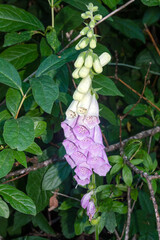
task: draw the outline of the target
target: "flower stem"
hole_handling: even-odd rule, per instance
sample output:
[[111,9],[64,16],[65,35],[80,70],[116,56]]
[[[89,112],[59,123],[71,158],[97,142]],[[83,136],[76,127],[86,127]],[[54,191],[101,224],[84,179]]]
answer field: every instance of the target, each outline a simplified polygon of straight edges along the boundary
[[99,240],[99,236],[98,227],[98,223],[95,227],[95,240]]
[[51,0],[51,10],[52,22],[52,26],[54,29],[54,0]]

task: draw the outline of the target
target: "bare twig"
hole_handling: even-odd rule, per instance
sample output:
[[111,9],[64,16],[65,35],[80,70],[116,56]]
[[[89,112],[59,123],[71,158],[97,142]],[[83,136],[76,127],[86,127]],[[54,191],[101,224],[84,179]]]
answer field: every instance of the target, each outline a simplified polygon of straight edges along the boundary
[[149,36],[159,56],[160,56],[160,50],[157,45],[151,33],[146,24],[144,24],[145,28],[145,31]]
[[127,196],[128,207],[127,220],[126,228],[125,233],[125,240],[128,240],[129,238],[129,231],[131,220],[131,196],[130,198],[131,189],[132,188],[128,187]]
[[[125,8],[129,5],[135,1],[136,0],[131,0],[129,1],[125,4],[113,11],[99,21],[96,25],[96,26],[98,25],[112,16],[118,12]],[[78,40],[81,36],[80,34],[77,36],[66,45],[59,53],[59,54],[61,53],[66,49],[73,43]]]
[[121,240],[121,239],[116,229],[115,229],[114,233],[115,233],[117,240]]
[[[79,202],[81,201],[77,198],[73,197],[72,197],[68,195],[57,192],[55,193],[60,196],[61,196],[75,200]],[[53,194],[56,192],[52,191]]]

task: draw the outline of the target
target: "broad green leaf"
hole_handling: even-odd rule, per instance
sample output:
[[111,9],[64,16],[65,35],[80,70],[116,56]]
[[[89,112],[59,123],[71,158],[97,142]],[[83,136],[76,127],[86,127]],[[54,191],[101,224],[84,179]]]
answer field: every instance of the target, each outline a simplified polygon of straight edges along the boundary
[[22,91],[21,89],[22,85],[20,77],[17,71],[14,66],[9,63],[9,62],[4,59],[0,58],[0,82],[9,86],[13,88],[18,89]]
[[121,156],[117,155],[113,155],[108,157],[109,162],[114,163],[118,163],[122,164],[123,162],[123,158]]
[[105,185],[101,185],[96,188],[96,193],[101,192],[102,191],[106,193],[106,192],[110,192],[109,193],[114,190],[112,189],[113,187],[113,185],[107,185],[109,184]]
[[24,152],[16,151],[17,150],[13,151],[13,155],[16,160],[22,165],[26,168],[27,168],[27,162],[26,157]]
[[133,139],[129,140],[125,146],[124,151],[125,154],[129,159],[139,151],[142,145],[142,141],[138,139]]
[[57,99],[59,94],[59,90],[57,85],[54,81],[53,79],[48,76],[42,76],[38,78],[34,78],[30,80],[30,82],[32,89],[33,95],[37,103],[45,112],[50,113],[51,113],[52,108],[55,100]]
[[106,212],[107,210],[107,212],[111,210],[109,209],[111,209],[113,204],[113,200],[111,198],[107,198],[104,200],[99,202],[99,211],[102,212]]
[[[64,94],[68,92],[69,85],[70,79],[69,71],[67,65],[62,66],[59,70],[58,70],[56,75],[55,78],[57,84],[58,82],[60,92],[62,93],[60,94]],[[67,95],[69,95],[68,93]]]
[[2,217],[0,217],[0,227],[1,225],[0,231],[0,235],[4,238],[6,238],[7,233],[8,221],[8,220]]
[[[58,51],[61,44],[58,39],[57,36],[57,34],[54,28],[52,28],[50,32],[47,32],[46,37],[48,43],[52,48],[56,53]],[[63,12],[64,7],[62,10]],[[56,26],[56,23],[55,24]]]
[[111,168],[110,175],[112,175],[118,172],[123,166],[123,164],[121,163],[117,163]]
[[53,54],[46,58],[40,65],[36,73],[36,77],[47,74],[48,72],[52,70],[56,70],[61,67],[66,63],[70,61],[74,61],[78,54],[78,52],[74,49],[76,48],[70,48],[66,50],[60,56],[54,55]]
[[57,188],[69,175],[71,171],[71,169],[69,165],[65,162],[56,162],[58,163],[54,163],[45,174],[44,177],[42,184],[42,188],[45,190],[52,190]]
[[24,150],[25,151],[31,153],[35,155],[42,155],[42,151],[40,147],[34,142],[29,146],[29,147]]
[[36,226],[37,228],[37,225],[40,229],[41,230],[48,234],[55,234],[55,232],[54,232],[52,227],[49,225],[48,221],[45,216],[41,213],[37,214],[33,219],[32,217],[32,221],[35,227]]
[[6,120],[11,118],[11,115],[8,110],[2,110],[4,111],[0,112],[0,122],[2,122]]
[[121,0],[102,0],[106,6],[107,5],[110,9],[115,9],[115,8],[117,5]]
[[4,43],[3,47],[5,47],[20,43],[27,41],[31,39],[34,32],[32,31],[26,31],[22,32],[18,32],[20,33],[15,32],[7,33],[4,38]]
[[84,12],[84,11],[88,11],[87,10],[86,4],[87,5],[91,2],[94,4],[92,5],[98,6],[98,12],[104,16],[108,14],[108,11],[107,10],[99,1],[95,0],[89,1],[91,0],[71,0],[73,1],[67,0],[63,0],[66,2],[76,8]]
[[12,46],[3,51],[0,55],[0,57],[8,61],[15,66],[16,69],[18,70],[25,66],[25,65],[34,61],[38,56],[37,48],[37,44],[20,44],[22,45],[18,45]]
[[[147,105],[139,103],[137,106],[136,104],[136,106],[129,114],[129,115],[134,116],[140,116],[144,115],[147,111]],[[124,114],[128,112],[134,105],[135,104],[130,104],[132,105],[128,105],[124,110]]]
[[132,173],[130,169],[127,165],[125,165],[122,170],[122,175],[123,179],[127,186],[131,186],[133,180]]
[[[69,6],[65,6],[56,16],[55,19],[55,28],[58,35],[63,29],[64,32],[68,32],[73,29],[74,29],[80,25],[83,21],[83,19],[81,17],[81,12]],[[63,18],[63,22],[62,20]]]
[[107,212],[106,215],[106,219],[105,226],[110,233],[113,233],[117,225],[115,213],[113,212]]
[[21,93],[16,89],[9,88],[6,95],[6,104],[8,109],[11,113],[13,116],[14,118],[16,115],[18,110],[22,97]]
[[117,125],[117,120],[115,115],[109,108],[102,104],[99,104],[100,112],[100,116],[107,120],[110,124],[115,125]]
[[146,151],[142,150],[141,150],[136,154],[136,158],[141,159],[143,159],[143,164],[147,170],[153,171],[154,169],[154,162],[153,162],[151,157],[150,156]]
[[58,209],[61,210],[67,210],[73,207],[79,207],[80,205],[81,204],[77,201],[70,199],[66,199],[68,200],[63,201],[61,205]]
[[0,193],[6,202],[10,203],[11,206],[18,211],[27,214],[36,215],[36,208],[31,198],[30,198],[25,194],[21,191],[12,186],[4,184],[1,184],[0,187]]
[[113,81],[107,77],[101,74],[97,76],[94,76],[93,81],[93,87],[99,89],[98,92],[99,94],[107,96],[119,96],[123,97],[123,95],[118,89]]
[[28,195],[34,202],[36,206],[37,212],[39,212],[43,210],[48,204],[49,203],[49,199],[51,196],[50,192],[48,191],[42,190],[42,183],[44,175],[47,169],[48,168],[42,168],[37,170],[33,172],[31,172],[29,173],[28,178],[26,189]]
[[70,102],[71,104],[72,99],[71,95],[68,94],[63,92],[60,92],[59,95],[59,101],[63,103],[67,106],[69,105]]
[[131,198],[135,201],[137,201],[138,195],[138,190],[136,189],[131,189]]
[[32,217],[31,215],[27,215],[19,212],[17,210],[14,215],[14,222],[13,227],[14,231],[15,231],[20,228],[21,228],[30,222],[31,222],[32,218]]
[[35,121],[34,124],[34,133],[35,137],[37,137],[44,133],[47,127],[47,123],[44,121]]
[[126,214],[127,212],[127,206],[124,205],[124,203],[117,201],[113,201],[112,210],[115,212],[122,214]]
[[4,149],[4,150],[0,152],[0,178],[1,178],[7,175],[10,170],[12,169],[14,162],[13,151],[10,149]]
[[143,159],[132,159],[130,162],[134,165],[138,165],[144,161]]
[[80,208],[78,212],[82,213],[81,215],[77,217],[74,223],[74,228],[76,236],[77,235],[81,235],[83,232],[87,223],[88,219],[86,214],[82,214],[84,213],[81,211],[85,211],[81,209]]
[[4,32],[15,31],[23,29],[32,30],[44,30],[44,26],[43,25],[36,17],[24,10],[11,5],[4,4],[0,4],[0,31]]
[[[3,136],[6,143],[13,149],[17,149],[18,151],[22,151],[26,149],[26,148],[30,146],[34,139],[34,123],[32,119],[24,116],[25,117],[23,117],[16,119],[7,120],[4,125],[4,129]],[[13,140],[14,138],[14,142]]]
[[74,208],[72,208],[66,211],[60,211],[59,215],[61,216],[61,225],[63,234],[67,239],[69,238],[73,238],[75,235],[74,224],[76,217],[76,209]]
[[141,2],[145,5],[150,6],[148,7],[156,6],[160,6],[160,4],[159,0],[141,0]]
[[156,8],[152,7],[154,8],[148,8],[144,14],[143,19],[142,19],[144,24],[147,24],[149,26],[156,22],[160,19],[160,8],[154,7]]
[[152,201],[151,201],[149,193],[147,193],[143,191],[139,191],[139,192],[138,196],[140,205],[142,209],[143,210],[151,214],[154,213],[154,210]]
[[152,121],[145,117],[140,117],[136,119],[138,120],[137,121],[143,125],[149,127],[153,127],[153,125]]
[[12,240],[46,240],[46,238],[44,238],[37,236],[26,236],[24,237],[15,238]]
[[6,205],[6,201],[5,203],[0,197],[0,216],[6,218],[10,217],[9,216],[9,208],[7,204]]
[[143,32],[139,26],[132,20],[124,18],[123,19],[118,17],[113,17],[114,22],[110,22],[111,26],[122,33],[123,34],[127,37],[132,39],[136,39],[141,40],[144,44],[145,42],[145,38]]

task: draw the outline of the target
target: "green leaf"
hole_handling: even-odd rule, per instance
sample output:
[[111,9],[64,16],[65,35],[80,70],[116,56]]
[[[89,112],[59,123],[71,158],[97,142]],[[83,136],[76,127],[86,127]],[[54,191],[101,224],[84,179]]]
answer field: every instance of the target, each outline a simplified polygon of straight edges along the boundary
[[15,32],[7,33],[4,38],[4,42],[3,47],[5,47],[20,43],[27,41],[31,39],[34,32],[32,31],[26,31],[22,32],[18,32],[20,33]]
[[[136,104],[136,106],[129,114],[129,115],[134,116],[140,116],[144,115],[147,111],[147,105],[139,103],[137,106]],[[124,114],[125,114],[135,105],[133,104],[129,105],[124,109]]]
[[79,207],[80,205],[80,203],[76,201],[71,199],[66,199],[68,200],[63,201],[61,205],[58,209],[61,210],[67,210],[73,207]]
[[9,208],[7,204],[0,198],[0,216],[6,218],[10,217],[9,216]]
[[61,221],[61,225],[63,234],[66,238],[70,238],[69,239],[74,237],[75,235],[74,224],[76,217],[76,212],[75,208],[71,208],[73,209],[70,209],[66,211],[60,211]]
[[40,147],[34,142],[29,146],[29,147],[25,149],[25,151],[31,153],[35,155],[42,155],[42,151]]
[[131,186],[133,180],[132,173],[130,169],[127,165],[125,165],[122,170],[122,175],[123,179],[127,186]]
[[113,212],[107,212],[106,215],[106,219],[105,226],[110,233],[113,233],[117,225],[115,213]]
[[121,1],[119,0],[102,0],[106,6],[107,5],[110,9],[115,9],[116,5]]
[[[66,6],[56,15],[55,20],[55,28],[58,35],[62,30],[65,32],[65,33],[70,31],[70,30],[74,29],[80,25],[83,21],[83,19],[81,17],[81,12],[69,6]],[[62,20],[63,18],[63,22]]]
[[122,214],[126,214],[127,212],[127,206],[126,206],[121,202],[117,201],[113,201],[112,210],[115,212]]
[[11,113],[13,116],[14,118],[16,115],[18,110],[22,97],[21,93],[17,90],[15,89],[9,88],[6,95],[6,104],[8,109]]
[[1,228],[0,229],[0,235],[5,238],[7,234],[8,220],[2,217],[0,217],[0,224]]
[[[50,32],[47,32],[46,37],[48,43],[52,48],[56,53],[58,51],[61,44],[57,37],[57,34],[54,28],[52,28]],[[62,10],[63,12],[64,7]],[[56,26],[56,23],[55,24]]]
[[17,31],[22,29],[33,30],[44,30],[44,27],[42,23],[34,16],[28,12],[24,10],[11,5],[4,4],[0,4],[0,31],[5,32],[13,31]]
[[0,82],[9,86],[13,88],[18,89],[22,91],[21,87],[22,87],[21,79],[17,71],[14,66],[9,63],[9,62],[4,59],[0,58]]
[[[75,221],[74,224],[74,228],[76,236],[77,235],[81,235],[83,232],[86,226],[88,220],[87,215],[82,212],[82,216],[78,216]],[[83,211],[81,208],[80,211]]]
[[123,158],[121,156],[117,155],[113,155],[108,157],[109,162],[114,163],[124,164],[123,163]]
[[5,111],[0,112],[0,122],[2,122],[6,120],[11,118],[11,115],[8,110],[3,110]]
[[102,95],[109,96],[119,96],[123,97],[123,95],[117,88],[115,84],[112,80],[105,76],[101,74],[97,76],[94,76],[93,81],[93,88],[101,89],[97,91],[99,92],[98,93]]
[[147,212],[151,214],[154,213],[154,209],[153,204],[150,198],[150,195],[147,193],[143,191],[139,191],[139,196],[138,194],[139,200],[139,201],[142,211],[143,209],[146,213]]
[[[4,129],[3,136],[6,143],[13,149],[17,149],[18,151],[22,151],[26,149],[26,148],[30,146],[34,139],[34,123],[32,119],[24,116],[18,119],[15,119],[7,120],[4,125]],[[13,140],[14,138],[14,142]]]
[[0,195],[4,198],[6,202],[10,203],[11,206],[18,211],[27,214],[36,215],[36,208],[31,198],[30,198],[25,194],[19,190],[12,186],[4,184],[1,184],[0,187]]
[[[92,1],[88,0],[71,0],[73,1],[67,0],[63,0],[67,3],[80,10],[84,12],[84,11],[88,11],[87,10],[86,4],[87,5]],[[104,16],[108,14],[108,12],[106,8],[98,1],[96,0],[92,0],[93,5],[98,6],[98,12],[102,15]]]
[[8,61],[15,66],[16,69],[18,70],[25,66],[25,65],[34,61],[38,56],[37,48],[37,44],[20,44],[22,45],[18,45],[12,46],[3,51],[0,55],[0,57]]
[[113,200],[110,198],[105,198],[105,200],[100,201],[99,204],[99,211],[101,212],[105,212],[108,211],[106,212],[110,211],[111,207],[112,209]]
[[39,212],[41,211],[48,205],[50,196],[51,196],[50,192],[43,190],[42,189],[42,183],[44,175],[46,172],[47,168],[42,168],[37,170],[33,172],[31,172],[29,173],[28,178],[26,189],[28,196],[31,197],[34,202],[36,206],[37,212]]
[[141,0],[141,2],[145,5],[150,6],[148,7],[156,6],[160,6],[160,4],[159,0]]
[[19,212],[17,210],[14,215],[14,219],[13,230],[11,231],[15,231],[19,229],[20,228],[21,228],[30,222],[31,222],[32,218],[32,217],[31,215],[27,215]]
[[142,150],[141,150],[136,154],[136,158],[141,159],[143,159],[143,165],[144,165],[146,169],[151,171],[154,170],[154,162],[153,162],[151,157],[150,156],[146,151]]
[[26,157],[24,152],[16,151],[17,150],[13,151],[13,155],[16,160],[22,165],[26,168],[27,168],[27,162]]
[[32,221],[34,225],[34,226],[38,226],[40,229],[41,230],[48,234],[55,234],[55,231],[54,233],[53,229],[49,224],[45,216],[41,213],[37,214],[33,219],[32,217]]
[[130,162],[134,165],[138,165],[143,162],[143,159],[132,159]]
[[144,117],[140,117],[136,119],[138,120],[137,121],[143,125],[149,127],[153,127],[153,125],[152,120],[151,122],[148,118]]
[[39,137],[40,135],[44,133],[47,127],[47,123],[44,121],[35,121],[34,124],[34,133],[35,137]]
[[70,61],[74,61],[78,54],[78,52],[74,49],[76,48],[69,48],[63,52],[61,56],[53,55],[53,54],[46,58],[40,65],[36,73],[36,77],[47,74],[48,72],[52,70],[56,70],[61,67],[66,63]]
[[144,44],[145,42],[145,38],[143,32],[136,23],[132,20],[124,18],[123,19],[118,17],[113,17],[114,22],[110,22],[111,26],[122,33],[123,34],[127,37],[132,39],[136,39],[141,40]]
[[154,7],[152,8],[148,8],[144,14],[143,18],[142,21],[143,19],[143,24],[147,24],[148,26],[152,25],[152,24],[157,22],[160,18],[160,8]]
[[44,178],[42,184],[42,188],[45,190],[52,190],[57,188],[69,175],[71,171],[71,169],[69,165],[65,162],[58,162],[54,164],[51,166],[44,176]]
[[131,189],[131,198],[135,201],[137,201],[138,195],[138,190],[136,189]]
[[14,162],[13,151],[10,149],[4,149],[4,150],[0,152],[0,178],[1,178],[7,175],[10,170],[12,169]]
[[135,155],[140,149],[142,145],[142,141],[138,139],[132,139],[130,140],[129,140],[125,146],[124,151],[125,154],[129,159]]
[[117,163],[111,168],[110,175],[112,175],[118,172],[123,166],[123,164],[121,163]]
[[99,104],[100,112],[100,116],[107,120],[110,124],[115,125],[117,125],[117,120],[115,115],[109,108],[102,104]]
[[33,95],[37,103],[45,112],[50,113],[51,113],[52,108],[55,100],[58,98],[59,92],[57,84],[55,83],[53,79],[48,76],[42,76],[38,78],[34,78],[30,80],[30,82],[32,89]]

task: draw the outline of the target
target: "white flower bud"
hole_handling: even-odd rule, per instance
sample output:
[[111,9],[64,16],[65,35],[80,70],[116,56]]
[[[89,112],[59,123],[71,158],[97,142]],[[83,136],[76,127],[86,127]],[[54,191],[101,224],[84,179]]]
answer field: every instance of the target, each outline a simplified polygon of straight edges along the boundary
[[90,69],[84,66],[80,69],[79,74],[79,75],[82,79],[83,78],[87,77],[88,73],[89,75]]
[[89,39],[87,37],[83,37],[85,38],[82,38],[78,45],[81,49],[85,48],[85,46],[86,48],[89,42]]
[[105,52],[103,53],[99,56],[99,58],[100,62],[102,66],[102,67],[109,63],[111,59],[111,57],[109,53]]
[[86,19],[88,18],[88,15],[86,13],[82,13],[81,16],[81,18]]
[[103,69],[99,59],[97,55],[95,53],[94,56],[93,67],[96,73],[102,73]]
[[85,94],[83,98],[79,103],[77,107],[77,112],[79,115],[83,115],[87,114],[87,112],[91,103],[92,95],[91,97],[90,89],[87,94]]
[[68,108],[66,112],[66,118],[68,119],[72,119],[76,117],[77,117],[77,109],[78,101],[73,100]]
[[93,59],[91,51],[90,53],[89,51],[86,55],[85,60],[85,64],[84,62],[85,67],[90,68],[91,68],[93,64]]
[[85,57],[86,52],[81,52],[83,53],[80,53],[77,59],[74,64],[75,67],[77,68],[81,68],[82,67],[84,63]]
[[93,12],[98,11],[98,6],[94,6],[92,10]]
[[88,110],[87,116],[94,116],[99,117],[99,109],[98,102],[97,102],[95,94],[93,94],[90,106]]
[[73,99],[77,101],[81,101],[84,96],[84,94],[79,92],[80,91],[76,90],[75,91],[73,95]]
[[78,43],[75,47],[76,50],[80,50],[81,49],[78,45]]
[[95,37],[92,37],[90,41],[90,45],[89,43],[90,47],[91,48],[93,49],[96,48],[96,44],[97,42]]
[[82,79],[77,88],[78,91],[85,94],[86,93],[87,93],[91,85],[91,83],[92,81],[90,76],[88,75],[87,77]]
[[82,35],[86,35],[89,30],[89,27],[85,27],[81,30],[80,34]]
[[94,16],[94,18],[97,22],[98,21],[102,19],[102,15],[98,14]]
[[90,29],[87,33],[87,37],[89,38],[93,37],[93,33],[94,35],[93,30]]
[[80,68],[77,68],[73,71],[72,76],[74,79],[78,79],[80,76],[79,77],[79,72]]
[[93,7],[94,7],[93,3],[89,3],[89,5],[87,5],[88,10],[92,11]]
[[95,26],[95,21],[93,20],[91,20],[89,24],[90,28],[94,28]]

